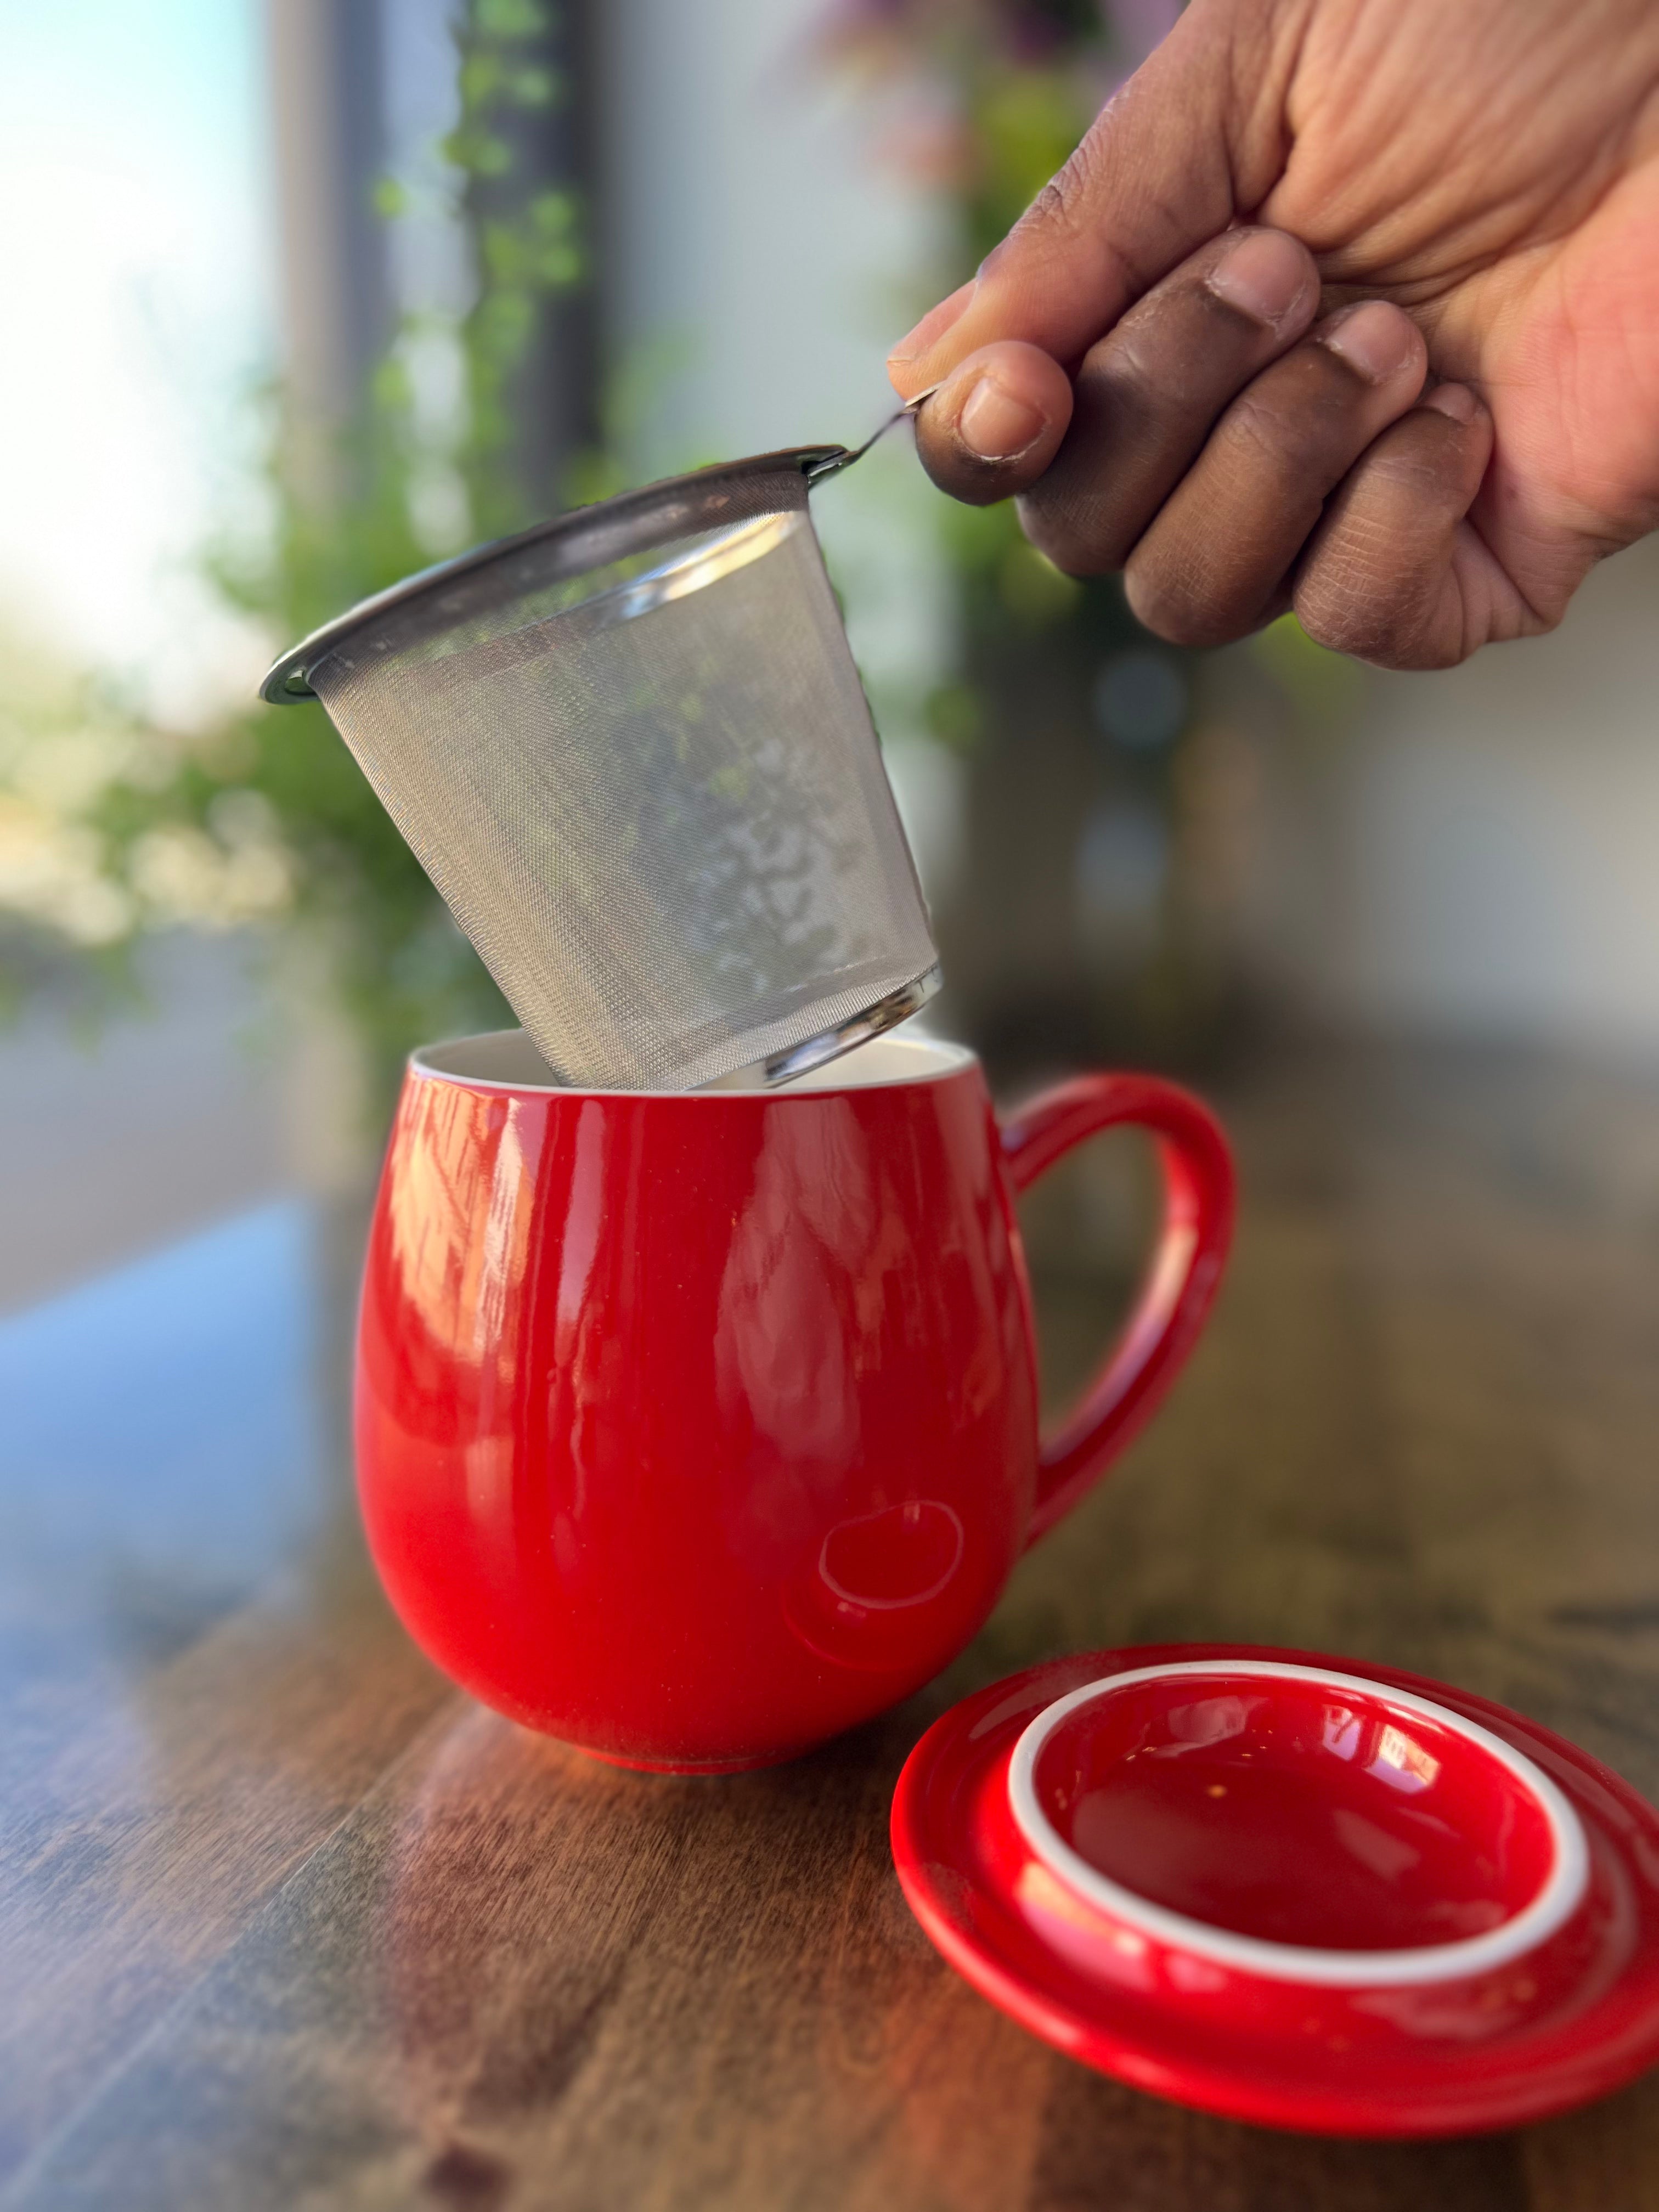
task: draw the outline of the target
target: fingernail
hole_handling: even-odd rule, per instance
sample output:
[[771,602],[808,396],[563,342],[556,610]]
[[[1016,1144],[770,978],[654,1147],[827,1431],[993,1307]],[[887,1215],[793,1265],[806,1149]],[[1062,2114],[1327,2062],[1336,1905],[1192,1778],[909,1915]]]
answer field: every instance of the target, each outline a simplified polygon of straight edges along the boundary
[[970,279],[933,308],[893,348],[887,357],[890,362],[904,365],[924,356],[963,315],[974,293],[977,279]]
[[1462,424],[1467,425],[1474,422],[1479,411],[1480,404],[1474,393],[1466,386],[1450,383],[1439,386],[1423,400],[1422,404],[1425,408],[1438,411]]
[[1385,302],[1372,301],[1352,308],[1322,334],[1322,342],[1362,376],[1372,383],[1382,384],[1407,365],[1416,351],[1414,328],[1399,310]]
[[982,376],[974,386],[957,416],[957,433],[963,443],[981,459],[1002,462],[1016,457],[1031,445],[1042,433],[1047,419],[1042,412],[1026,400],[1009,392],[990,376]]
[[1249,233],[1230,250],[1206,279],[1209,289],[1226,303],[1269,326],[1277,326],[1294,309],[1310,286],[1306,256],[1292,239],[1279,232],[1266,230]]

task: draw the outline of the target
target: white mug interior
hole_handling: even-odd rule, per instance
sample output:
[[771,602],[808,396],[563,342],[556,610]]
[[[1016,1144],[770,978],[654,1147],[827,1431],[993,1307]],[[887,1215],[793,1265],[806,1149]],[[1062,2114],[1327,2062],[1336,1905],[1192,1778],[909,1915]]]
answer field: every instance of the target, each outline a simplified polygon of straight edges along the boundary
[[518,1093],[580,1091],[581,1096],[665,1097],[714,1103],[737,1094],[777,1098],[942,1080],[975,1064],[975,1056],[967,1048],[924,1036],[881,1035],[781,1085],[769,1086],[754,1080],[689,1091],[609,1092],[582,1090],[560,1082],[522,1030],[507,1030],[423,1047],[410,1054],[410,1069],[416,1076],[457,1083],[472,1089],[497,1089]]

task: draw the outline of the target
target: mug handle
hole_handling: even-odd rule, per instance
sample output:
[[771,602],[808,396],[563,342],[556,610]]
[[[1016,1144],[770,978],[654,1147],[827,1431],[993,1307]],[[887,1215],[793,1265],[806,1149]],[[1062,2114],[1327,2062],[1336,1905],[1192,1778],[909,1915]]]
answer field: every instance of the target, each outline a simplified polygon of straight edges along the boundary
[[1219,1125],[1206,1107],[1181,1087],[1147,1074],[1083,1075],[1045,1092],[1000,1127],[1002,1152],[1013,1192],[1021,1193],[1073,1146],[1106,1128],[1125,1125],[1146,1127],[1156,1137],[1164,1187],[1164,1218],[1135,1310],[1073,1413],[1039,1446],[1036,1498],[1026,1540],[1028,1548],[1073,1508],[1159,1403],[1196,1341],[1217,1288],[1231,1243],[1235,1212],[1235,1177],[1231,1152]]

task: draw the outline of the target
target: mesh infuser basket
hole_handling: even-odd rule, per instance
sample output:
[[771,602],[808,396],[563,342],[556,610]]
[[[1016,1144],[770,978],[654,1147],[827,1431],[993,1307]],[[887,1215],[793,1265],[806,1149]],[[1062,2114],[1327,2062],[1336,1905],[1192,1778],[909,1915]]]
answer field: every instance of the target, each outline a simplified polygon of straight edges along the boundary
[[739,1071],[779,1081],[905,1018],[937,987],[937,957],[917,879],[807,508],[809,483],[841,450],[818,448],[730,465],[629,494],[443,564],[358,607],[284,656],[265,682],[268,700],[317,696],[556,1075],[581,1087],[687,1089]]

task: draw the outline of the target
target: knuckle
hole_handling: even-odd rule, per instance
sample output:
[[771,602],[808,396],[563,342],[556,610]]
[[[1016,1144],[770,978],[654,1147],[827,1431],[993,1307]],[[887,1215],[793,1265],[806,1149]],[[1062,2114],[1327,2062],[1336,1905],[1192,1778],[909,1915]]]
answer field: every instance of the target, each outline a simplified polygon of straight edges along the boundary
[[1395,505],[1408,504],[1412,508],[1436,515],[1453,499],[1460,511],[1469,495],[1465,481],[1470,473],[1461,453],[1447,452],[1442,440],[1413,434],[1416,426],[1407,423],[1402,432],[1380,443],[1366,455],[1364,466],[1368,485],[1377,500]]
[[1130,610],[1143,625],[1166,643],[1195,649],[1230,641],[1238,632],[1208,588],[1206,580],[1194,572],[1189,562],[1132,559],[1125,572],[1124,591]]
[[1078,234],[1088,222],[1092,183],[1097,162],[1095,133],[1091,131],[1080,143],[1060,170],[1040,189],[1015,226],[1015,234],[1035,230],[1066,239]]
[[1170,312],[1170,302],[1151,298],[1143,301],[1085,356],[1078,383],[1109,407],[1119,434],[1153,434],[1164,424],[1197,425],[1213,417],[1218,398],[1212,361],[1205,350],[1193,346]]
[[1328,549],[1297,583],[1292,604],[1303,628],[1316,644],[1384,668],[1426,671],[1455,665],[1464,657],[1459,640],[1447,635],[1435,622],[1434,594],[1421,577],[1386,586],[1363,545],[1350,543]]
[[1254,459],[1267,464],[1274,474],[1286,473],[1299,479],[1318,476],[1328,465],[1331,426],[1328,410],[1292,400],[1290,395],[1248,387],[1229,412],[1228,437]]
[[988,270],[1009,252],[1019,258],[1029,253],[1065,267],[1085,243],[1088,254],[1115,271],[1133,296],[1146,288],[1136,277],[1132,258],[1113,240],[1102,220],[1102,206],[1108,199],[1109,144],[1121,94],[1103,109],[1063,166],[1039,190],[1000,246],[995,247],[982,267]]
[[1121,547],[1097,501],[1039,485],[1019,498],[1018,510],[1022,527],[1030,543],[1062,573],[1076,578],[1107,574],[1121,566]]
[[1074,210],[1079,195],[1071,176],[1071,162],[1042,185],[1016,224],[1017,230],[1041,229],[1066,231],[1075,227]]

